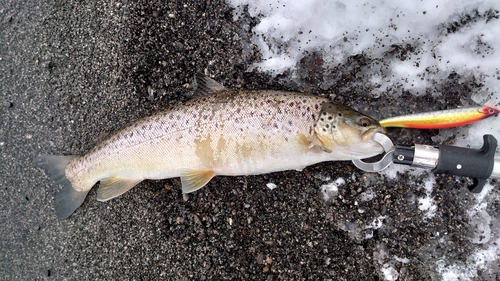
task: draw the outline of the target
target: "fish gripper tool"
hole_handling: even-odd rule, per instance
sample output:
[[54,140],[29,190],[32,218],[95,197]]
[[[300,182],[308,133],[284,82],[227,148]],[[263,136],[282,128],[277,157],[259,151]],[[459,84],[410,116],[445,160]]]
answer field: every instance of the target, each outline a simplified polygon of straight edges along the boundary
[[500,155],[496,152],[497,144],[497,139],[493,136],[488,134],[483,136],[483,146],[478,149],[445,145],[434,146],[417,144],[409,145],[395,145],[391,147],[392,141],[386,136],[382,134],[373,139],[378,142],[383,146],[386,153],[381,160],[371,163],[364,162],[363,160],[353,160],[354,165],[365,171],[376,172],[380,171],[388,167],[392,163],[427,169],[436,174],[447,174],[472,178],[473,183],[467,187],[472,193],[478,193],[482,191],[487,179],[491,178],[500,179]]

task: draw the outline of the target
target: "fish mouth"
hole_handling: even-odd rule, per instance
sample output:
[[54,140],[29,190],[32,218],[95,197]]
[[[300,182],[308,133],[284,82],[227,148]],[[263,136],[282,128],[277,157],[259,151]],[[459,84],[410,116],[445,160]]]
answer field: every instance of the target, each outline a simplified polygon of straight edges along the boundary
[[361,139],[364,141],[368,141],[372,140],[373,136],[377,133],[381,133],[385,135],[387,133],[386,129],[380,126],[376,126],[378,127],[372,128],[368,130],[362,134]]

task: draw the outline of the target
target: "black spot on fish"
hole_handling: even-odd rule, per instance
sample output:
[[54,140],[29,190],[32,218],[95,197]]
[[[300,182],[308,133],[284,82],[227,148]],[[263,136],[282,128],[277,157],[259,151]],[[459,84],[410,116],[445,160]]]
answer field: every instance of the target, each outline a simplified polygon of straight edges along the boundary
[[328,120],[332,121],[330,120],[333,120],[333,116],[329,116],[328,119]]
[[326,124],[325,127],[328,128],[330,127],[329,124]]
[[319,105],[317,104],[315,104],[315,110],[318,110],[319,109]]
[[289,106],[292,107],[294,106],[294,102],[290,102]]
[[325,118],[320,118],[320,122],[321,120],[323,123],[324,119]]
[[342,117],[342,113],[339,112],[337,115],[340,117]]
[[293,123],[290,119],[288,122],[289,125],[293,125]]
[[326,129],[324,128],[321,130],[324,132],[326,132]]
[[336,125],[332,125],[332,129],[336,129]]
[[322,115],[327,115],[327,112],[322,112]]

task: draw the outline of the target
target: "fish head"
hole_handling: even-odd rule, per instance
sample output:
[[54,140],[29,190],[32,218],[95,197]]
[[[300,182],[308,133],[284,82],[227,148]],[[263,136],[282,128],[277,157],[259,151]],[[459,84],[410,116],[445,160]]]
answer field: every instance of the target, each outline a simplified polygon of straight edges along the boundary
[[372,139],[374,133],[386,133],[385,129],[380,125],[378,121],[349,107],[337,103],[329,102],[323,104],[317,120],[314,125],[315,134],[326,149],[334,151],[341,151],[345,158],[356,159],[368,158],[379,154],[384,151],[383,147],[377,142]]

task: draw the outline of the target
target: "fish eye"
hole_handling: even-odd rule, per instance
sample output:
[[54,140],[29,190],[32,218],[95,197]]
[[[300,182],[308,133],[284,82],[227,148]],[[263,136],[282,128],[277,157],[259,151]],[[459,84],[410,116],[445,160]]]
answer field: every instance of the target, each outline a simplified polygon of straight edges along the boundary
[[364,127],[367,127],[371,125],[371,121],[367,118],[361,118],[359,122],[359,126],[360,125]]
[[491,108],[488,109],[489,114],[492,114],[496,112]]

